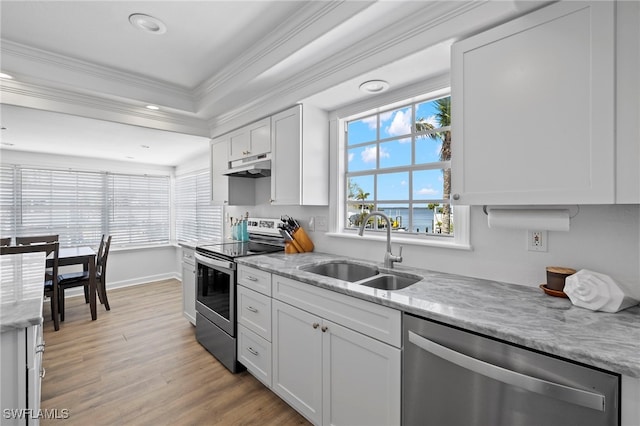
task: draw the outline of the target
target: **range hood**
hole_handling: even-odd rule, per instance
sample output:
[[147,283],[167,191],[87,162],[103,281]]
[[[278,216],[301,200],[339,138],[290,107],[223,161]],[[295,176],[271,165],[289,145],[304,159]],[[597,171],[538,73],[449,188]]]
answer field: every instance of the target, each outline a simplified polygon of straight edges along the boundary
[[271,175],[271,163],[270,159],[261,160],[245,163],[235,166],[225,171],[223,174],[227,176],[241,177],[250,178],[254,178],[267,177]]

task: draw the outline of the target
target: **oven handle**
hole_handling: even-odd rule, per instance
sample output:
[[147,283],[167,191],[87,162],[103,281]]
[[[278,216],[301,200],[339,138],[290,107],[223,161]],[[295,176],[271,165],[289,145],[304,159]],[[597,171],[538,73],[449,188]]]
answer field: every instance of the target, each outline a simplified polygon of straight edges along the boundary
[[235,263],[233,262],[223,261],[215,259],[210,258],[202,255],[198,253],[195,253],[195,258],[197,262],[206,266],[213,268],[221,268],[231,270],[235,270]]
[[463,354],[429,340],[409,330],[409,341],[424,350],[436,356],[453,363],[463,368],[504,383],[540,394],[599,411],[605,411],[605,397],[601,394],[567,386],[527,375],[497,366]]

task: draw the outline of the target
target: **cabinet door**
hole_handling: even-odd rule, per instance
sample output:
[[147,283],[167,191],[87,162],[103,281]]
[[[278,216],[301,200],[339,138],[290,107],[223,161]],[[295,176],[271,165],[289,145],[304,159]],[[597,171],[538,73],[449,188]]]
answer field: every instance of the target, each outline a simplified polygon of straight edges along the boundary
[[249,143],[246,156],[251,157],[271,152],[271,117],[266,118],[261,120],[248,126],[249,139]]
[[323,336],[323,423],[329,425],[376,425],[387,426],[400,424],[401,402],[401,350],[388,345],[331,322],[325,320],[321,327]]
[[560,2],[457,43],[452,47],[452,193],[459,204],[598,204],[614,202],[614,106],[614,2]]
[[273,148],[271,178],[271,203],[275,205],[301,205],[301,109],[299,105],[272,116],[272,138]]
[[196,309],[195,306],[196,295],[195,266],[186,262],[182,262],[182,285],[183,307],[183,316],[189,320],[195,326]]
[[238,160],[244,158],[247,154],[250,144],[249,137],[249,132],[247,126],[230,133],[228,136],[229,142],[228,161],[230,162]]
[[267,153],[271,151],[271,134],[270,117],[266,118],[245,126],[229,134],[229,138],[230,142],[228,158],[230,162]]
[[322,334],[320,326],[321,320],[315,316],[286,304],[272,300],[273,313],[272,317],[273,325],[272,339],[273,361],[273,367],[272,390],[284,400],[315,424],[321,424],[322,420]]

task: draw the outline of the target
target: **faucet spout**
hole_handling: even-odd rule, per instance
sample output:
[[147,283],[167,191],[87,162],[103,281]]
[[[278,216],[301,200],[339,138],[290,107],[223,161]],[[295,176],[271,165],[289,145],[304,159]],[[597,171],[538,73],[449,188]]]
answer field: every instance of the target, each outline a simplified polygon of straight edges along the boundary
[[400,255],[396,256],[392,254],[391,241],[391,228],[392,226],[390,218],[382,212],[378,211],[373,211],[368,214],[363,220],[361,224],[358,232],[359,236],[363,236],[364,230],[367,223],[370,217],[374,216],[378,216],[384,219],[386,223],[386,242],[387,246],[384,261],[384,266],[388,268],[393,268],[393,262],[402,262],[402,247],[400,247]]

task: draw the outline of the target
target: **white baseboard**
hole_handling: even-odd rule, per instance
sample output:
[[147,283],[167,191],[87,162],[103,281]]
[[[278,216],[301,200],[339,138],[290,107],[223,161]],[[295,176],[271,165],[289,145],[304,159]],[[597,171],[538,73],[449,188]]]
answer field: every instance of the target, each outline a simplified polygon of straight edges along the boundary
[[[165,274],[161,274],[142,277],[137,277],[132,279],[113,282],[107,282],[107,291],[115,289],[150,283],[153,282],[171,279],[181,280],[180,274],[170,273]],[[65,291],[65,297],[74,297],[84,295],[82,287],[77,287]]]

